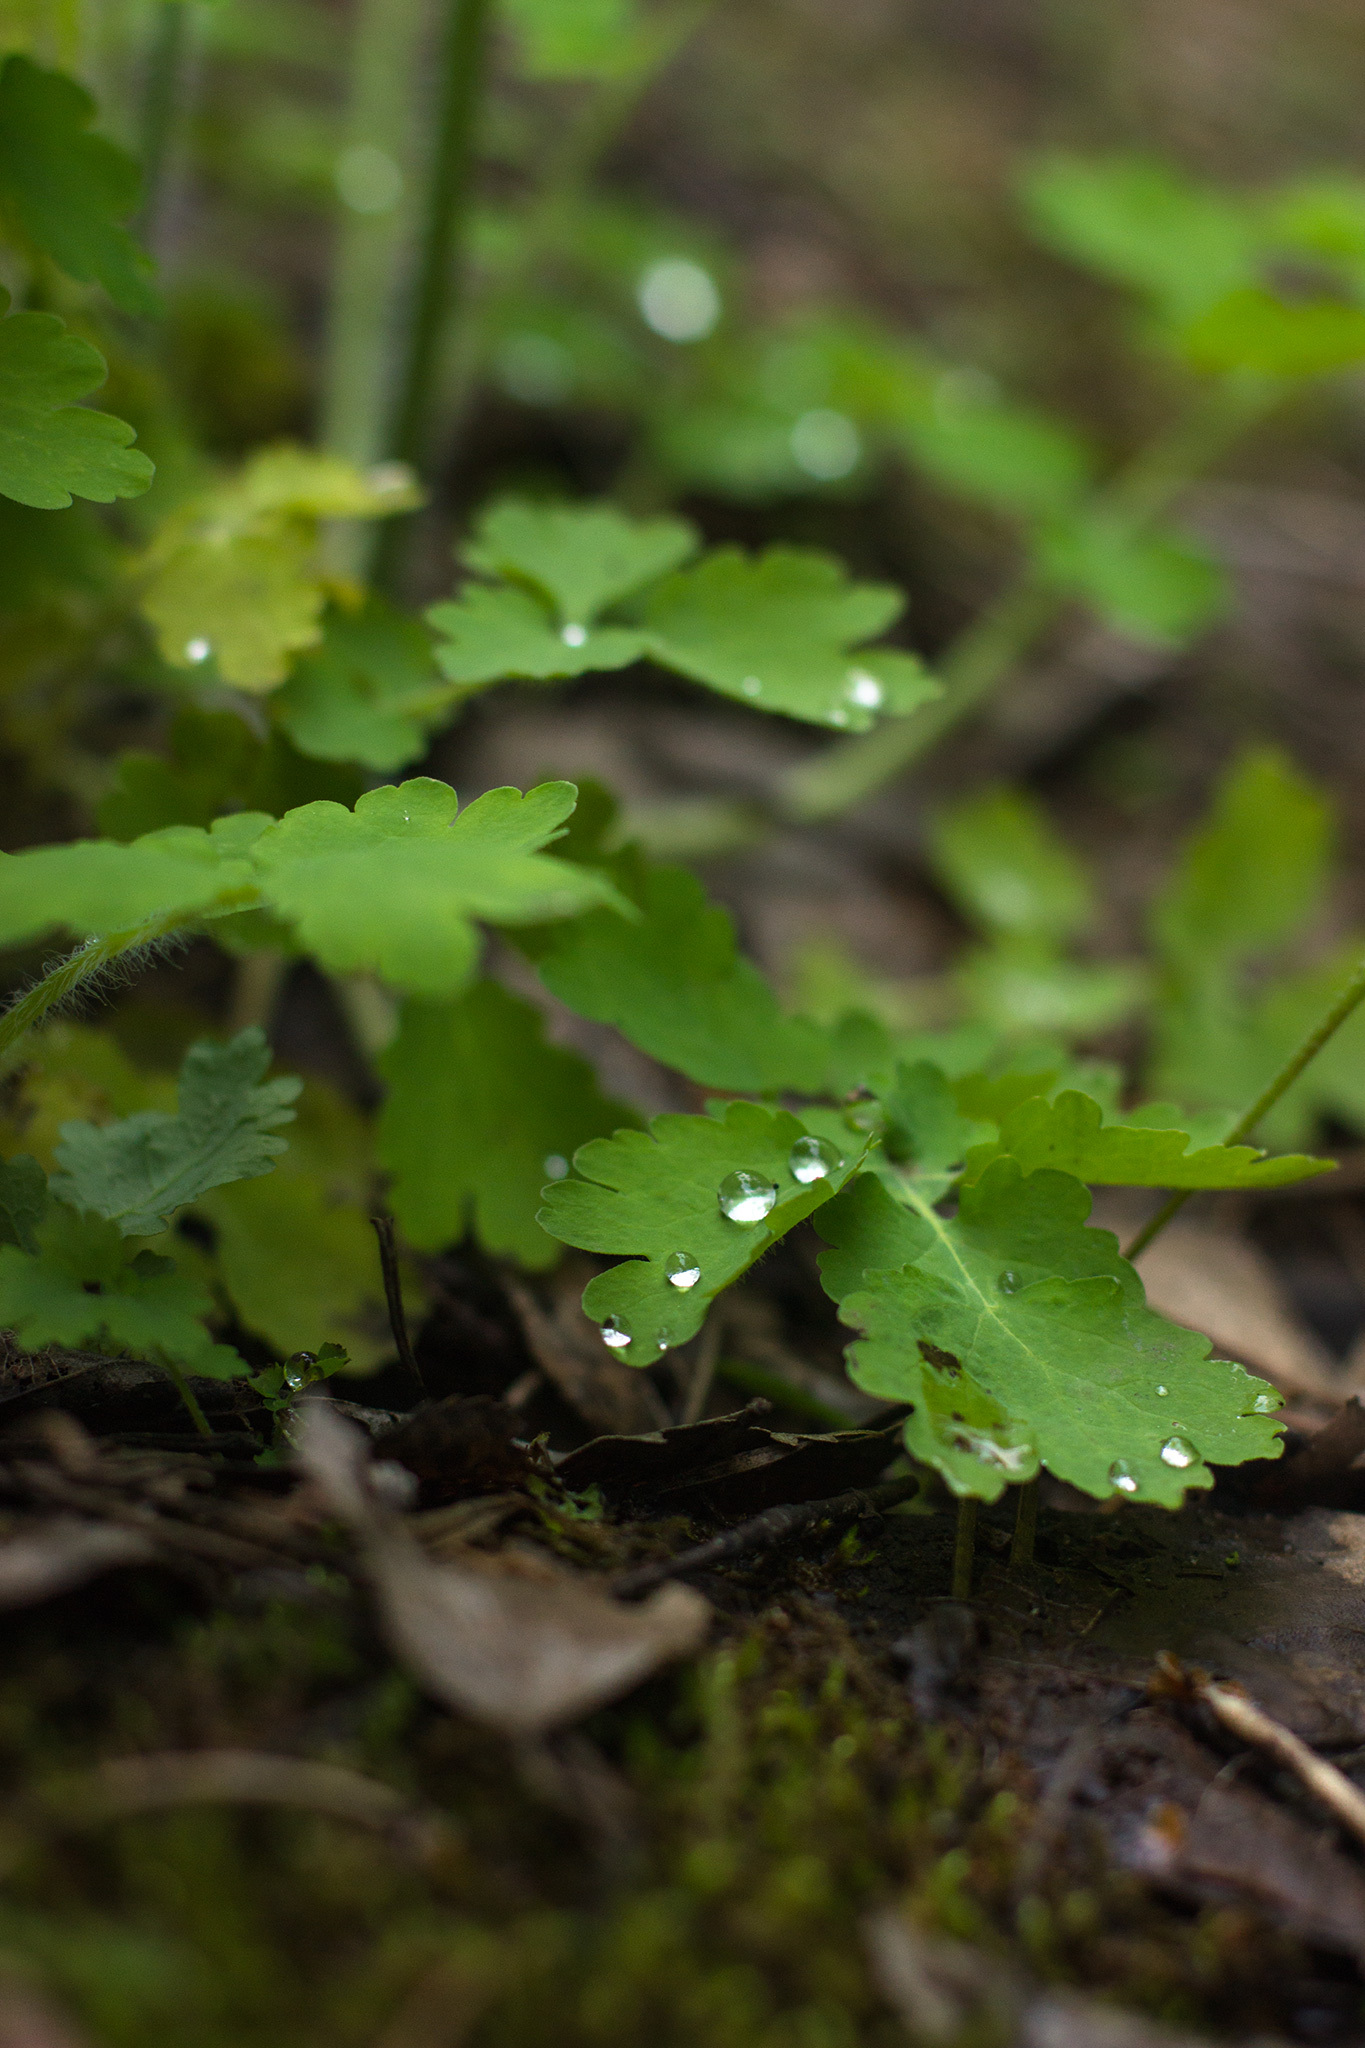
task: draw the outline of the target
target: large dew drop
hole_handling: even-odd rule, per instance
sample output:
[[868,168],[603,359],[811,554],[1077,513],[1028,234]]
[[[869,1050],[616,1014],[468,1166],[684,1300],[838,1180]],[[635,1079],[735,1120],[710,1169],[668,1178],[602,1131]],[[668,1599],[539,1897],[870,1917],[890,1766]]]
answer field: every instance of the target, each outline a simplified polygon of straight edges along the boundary
[[823,1180],[839,1170],[844,1162],[842,1156],[830,1141],[812,1136],[804,1136],[794,1143],[788,1156],[788,1167],[794,1179],[803,1186]]
[[681,1291],[690,1291],[701,1278],[701,1265],[692,1255],[679,1251],[668,1255],[664,1262],[664,1272],[671,1285]]
[[632,1343],[632,1333],[628,1325],[621,1319],[615,1316],[608,1316],[601,1326],[602,1341],[610,1348],[617,1350],[627,1348]]
[[1261,1392],[1256,1395],[1252,1403],[1251,1412],[1255,1414],[1269,1414],[1277,1411],[1280,1404],[1278,1396],[1269,1392]]
[[865,670],[854,669],[849,671],[847,682],[847,695],[850,702],[864,709],[875,710],[882,706],[885,694],[883,685],[876,676]]
[[1160,1455],[1162,1462],[1175,1469],[1184,1469],[1197,1462],[1199,1454],[1189,1440],[1176,1433],[1161,1448]]
[[1139,1481],[1125,1460],[1117,1460],[1109,1467],[1108,1478],[1115,1489],[1126,1494],[1135,1494],[1139,1489]]
[[730,1221],[743,1225],[754,1225],[764,1220],[774,1208],[777,1198],[777,1187],[760,1176],[743,1170],[738,1170],[726,1176],[719,1186],[717,1197],[721,1213]]
[[588,636],[586,627],[579,623],[569,623],[562,628],[560,636],[562,643],[569,648],[576,649],[583,647],[586,643]]
[[1007,1295],[1019,1293],[1026,1284],[1022,1275],[1013,1269],[1005,1269],[999,1274],[996,1284],[999,1291]]

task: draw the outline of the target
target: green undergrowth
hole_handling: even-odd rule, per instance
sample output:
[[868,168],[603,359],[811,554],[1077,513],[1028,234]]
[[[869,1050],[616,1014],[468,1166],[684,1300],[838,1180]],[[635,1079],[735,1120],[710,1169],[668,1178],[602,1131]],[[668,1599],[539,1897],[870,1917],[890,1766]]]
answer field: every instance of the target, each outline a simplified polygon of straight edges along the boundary
[[[895,1679],[866,1656],[827,1606],[795,1595],[754,1623],[730,1625],[723,1646],[535,1757],[512,1757],[501,1742],[432,1710],[388,1663],[343,1595],[321,1583],[306,1597],[185,1617],[159,1580],[130,1578],[109,1591],[37,1612],[17,1628],[0,1695],[0,1769],[10,1785],[44,1783],[115,1757],[170,1749],[246,1746],[342,1764],[382,1780],[446,1821],[444,1843],[423,1856],[319,1815],[210,1806],[51,1833],[7,1831],[0,1967],[49,1988],[104,2048],[140,2048],[159,2035],[205,2048],[455,2048],[613,2048],[625,2040],[693,2048],[886,2048],[905,2038],[870,1978],[859,1930],[866,1911],[900,1900],[927,1930],[970,1941],[1046,1980],[1087,1982],[1173,2021],[1231,2024],[1256,2009],[1257,1979],[1288,1958],[1236,1914],[1173,1915],[1121,1876],[1052,1874],[1020,1902],[1015,1873],[1033,1816],[1030,1774],[983,1751],[959,1723],[918,1726]],[[818,1576],[835,1585],[865,1560],[846,1543]]]

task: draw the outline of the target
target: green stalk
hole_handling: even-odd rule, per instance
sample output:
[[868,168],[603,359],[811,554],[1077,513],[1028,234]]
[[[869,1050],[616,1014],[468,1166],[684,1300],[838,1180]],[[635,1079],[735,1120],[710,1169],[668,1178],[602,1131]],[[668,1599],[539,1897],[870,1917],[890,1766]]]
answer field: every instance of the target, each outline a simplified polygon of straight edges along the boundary
[[[1353,976],[1317,1025],[1309,1033],[1263,1091],[1222,1140],[1228,1147],[1245,1142],[1265,1117],[1365,998],[1365,959],[1361,961]],[[1135,1259],[1182,1208],[1194,1190],[1183,1190],[1175,1192],[1141,1229],[1124,1252],[1127,1259]]]
[[[475,130],[482,86],[490,0],[448,0],[435,134],[425,196],[416,282],[386,454],[429,475],[432,467],[432,420],[448,323],[459,302],[459,265],[472,185]],[[389,520],[379,541],[376,575],[387,584],[394,581],[409,521]]]
[[17,1042],[52,1010],[81,990],[84,985],[103,974],[118,957],[129,954],[187,927],[184,914],[176,912],[100,938],[92,938],[52,968],[0,1016],[0,1066]]
[[1013,1573],[1029,1569],[1034,1561],[1039,1499],[1039,1479],[1035,1478],[1018,1488],[1015,1526],[1010,1550],[1009,1569]]
[[199,1402],[178,1365],[162,1354],[159,1361],[171,1380],[190,1416],[196,1431],[202,1436],[211,1438],[214,1432]]
[[[1069,596],[1037,582],[1029,565],[951,647],[937,670],[945,686],[941,697],[908,718],[886,724],[864,737],[843,741],[791,773],[778,788],[778,808],[795,822],[814,822],[847,811],[913,765],[943,737],[979,709],[1069,604]],[[1098,515],[1138,531],[1165,512],[1194,478],[1208,468],[1274,400],[1277,389],[1263,379],[1234,375],[1204,389],[1181,420],[1144,450],[1092,502]]]
[[153,29],[144,78],[140,117],[139,151],[144,189],[139,228],[145,241],[153,241],[164,194],[166,165],[176,124],[185,73],[189,39],[189,0],[160,0],[153,18]]

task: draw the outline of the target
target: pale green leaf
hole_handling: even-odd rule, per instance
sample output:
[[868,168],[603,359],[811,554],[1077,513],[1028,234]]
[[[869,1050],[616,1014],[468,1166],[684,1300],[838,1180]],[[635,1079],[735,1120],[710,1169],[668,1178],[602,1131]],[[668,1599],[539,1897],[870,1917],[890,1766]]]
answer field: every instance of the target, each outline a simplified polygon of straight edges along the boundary
[[1094,510],[1048,524],[1034,538],[1038,568],[1055,586],[1089,604],[1104,620],[1126,634],[1161,645],[1181,646],[1226,610],[1230,594],[1225,572],[1196,545],[1174,530],[1134,530],[1125,523]]
[[238,903],[259,900],[254,874],[244,856],[252,838],[272,822],[263,814],[239,814],[216,822],[210,831],[181,825],[154,832],[125,847],[106,841],[82,841],[0,855],[0,945],[13,945],[59,927],[90,938],[130,930],[153,920],[179,914],[186,923]]
[[526,71],[532,78],[613,78],[632,67],[637,15],[631,0],[508,0],[507,14],[520,39]]
[[1048,1170],[1025,1177],[1016,1161],[1000,1158],[962,1194],[956,1216],[946,1219],[911,1188],[902,1207],[869,1175],[821,1212],[818,1229],[834,1249],[821,1256],[822,1276],[845,1321],[864,1334],[850,1351],[850,1370],[858,1385],[882,1398],[918,1403],[907,1439],[916,1455],[937,1466],[957,1492],[994,1500],[1007,1484],[1030,1479],[1041,1466],[1093,1496],[1178,1506],[1186,1489],[1212,1485],[1211,1466],[1277,1455],[1276,1391],[1235,1365],[1210,1358],[1208,1340],[1165,1321],[1146,1306],[1141,1283],[1109,1232],[1085,1228],[1090,1196],[1076,1179]]
[[[0,318],[0,494],[41,510],[68,508],[74,495],[103,503],[145,492],[155,472],[144,453],[131,447],[135,431],[123,421],[76,403],[105,382],[108,368],[98,350],[68,331],[60,319],[48,313],[24,312]],[[6,313],[10,295],[0,290],[0,316]]]
[[1174,1104],[1153,1104],[1106,1122],[1101,1105],[1076,1090],[1063,1090],[1050,1101],[1039,1095],[1018,1105],[1004,1119],[997,1141],[977,1147],[968,1160],[968,1178],[976,1180],[995,1157],[1007,1153],[1029,1174],[1041,1168],[1055,1168],[1091,1185],[1163,1187],[1173,1189],[1227,1189],[1281,1186],[1334,1169],[1335,1162],[1293,1154],[1270,1157],[1254,1146],[1214,1144],[1190,1151],[1190,1130]]
[[254,847],[254,863],[267,905],[295,925],[302,943],[332,972],[373,971],[407,993],[439,998],[457,993],[473,971],[479,944],[475,918],[514,926],[622,901],[605,876],[542,854],[574,807],[576,791],[568,782],[547,783],[524,795],[513,789],[493,789],[457,814],[457,795],[448,785],[426,777],[365,793],[352,811],[326,801],[303,806],[269,828]]
[[1248,286],[1219,301],[1181,331],[1182,351],[1197,369],[1216,373],[1241,372],[1296,381],[1342,370],[1365,361],[1365,309],[1336,298],[1286,301],[1263,289]]
[[[649,1365],[666,1349],[684,1343],[700,1328],[710,1301],[795,1225],[826,1201],[855,1172],[868,1140],[834,1111],[803,1116],[736,1101],[717,1116],[662,1115],[652,1120],[647,1132],[629,1131],[585,1144],[574,1157],[575,1177],[548,1187],[539,1220],[551,1234],[585,1250],[630,1256],[588,1284],[583,1308],[600,1323],[612,1316],[631,1340],[615,1354],[635,1365]],[[775,1190],[775,1205],[763,1220],[745,1224],[723,1214],[718,1196],[722,1183],[740,1170]],[[826,1176],[805,1186],[792,1175],[793,1146],[814,1134],[831,1144],[831,1166]],[[699,1274],[688,1287],[675,1286],[667,1267],[681,1258]]]
[[1075,503],[1091,480],[1095,465],[1092,452],[1071,427],[1041,412],[974,395],[963,377],[960,397],[949,372],[939,379],[939,390],[929,404],[908,414],[898,433],[917,465],[945,487],[1010,515],[1031,519],[1064,511]]
[[303,1084],[292,1076],[262,1082],[272,1057],[262,1029],[252,1025],[225,1046],[203,1039],[190,1048],[181,1067],[176,1114],[147,1110],[103,1126],[78,1121],[64,1125],[56,1156],[61,1170],[51,1181],[52,1194],[71,1205],[114,1222],[124,1236],[153,1236],[165,1228],[175,1212],[215,1186],[268,1173],[287,1142],[276,1133],[295,1116],[292,1106]]
[[36,1230],[45,1212],[47,1197],[46,1177],[37,1161],[27,1154],[20,1154],[8,1160],[0,1160],[0,1244],[11,1244],[28,1253],[37,1253]]
[[917,659],[899,650],[869,649],[860,644],[890,627],[905,606],[902,594],[890,586],[852,583],[838,560],[813,550],[776,547],[753,559],[728,546],[711,552],[696,568],[679,571],[651,591],[640,612],[656,657],[667,666],[754,707],[838,728],[866,730],[878,714],[904,715],[940,692]]
[[460,1239],[471,1224],[483,1249],[497,1256],[513,1256],[529,1269],[548,1266],[560,1257],[560,1248],[535,1221],[545,1184],[568,1173],[568,1162],[584,1141],[639,1122],[633,1111],[602,1097],[591,1068],[578,1055],[546,1043],[540,1012],[491,981],[480,982],[453,1003],[406,1002],[398,1035],[379,1061],[389,1089],[380,1120],[378,1158],[393,1176],[390,1204],[408,1242],[421,1249],[435,1249]]
[[967,917],[988,930],[1060,941],[1075,936],[1089,925],[1094,915],[1094,891],[1081,863],[1053,827],[1043,806],[1025,790],[1001,787],[980,792],[941,813],[932,826],[928,846],[936,874]]
[[609,625],[596,628],[556,624],[546,603],[530,592],[516,587],[469,584],[457,600],[431,606],[425,616],[443,637],[435,655],[442,673],[459,692],[505,678],[553,680],[629,666],[649,651],[648,637],[633,628]]
[[1006,1037],[1046,1035],[1068,1038],[1091,1036],[1120,1021],[1134,1010],[1147,993],[1147,972],[1137,964],[1081,962],[1069,959],[1043,940],[1003,937],[988,946],[968,949],[954,965],[952,975],[969,1014]]
[[484,511],[462,556],[467,565],[485,575],[527,585],[553,607],[559,625],[589,626],[606,610],[678,567],[697,551],[698,535],[687,521],[669,517],[634,520],[610,505],[552,505],[508,498]]
[[8,1244],[0,1246],[0,1326],[12,1330],[27,1349],[53,1344],[167,1360],[201,1376],[228,1380],[248,1370],[234,1349],[214,1343],[201,1320],[213,1307],[205,1291],[169,1261],[146,1250],[130,1255],[115,1225],[92,1216],[82,1217],[61,1204],[51,1204],[39,1230],[36,1257]]
[[141,180],[134,160],[109,139],[88,132],[96,110],[92,98],[70,77],[41,68],[23,55],[13,54],[0,66],[0,200],[32,243],[54,259],[72,278],[102,284],[118,305],[132,314],[155,314],[160,304],[150,281],[153,265],[123,223],[138,209]]
[[425,749],[428,730],[442,709],[431,638],[419,623],[373,596],[358,610],[335,606],[325,615],[323,643],[297,660],[287,682],[274,699],[275,717],[302,753],[327,760],[359,762],[379,772],[392,771],[419,757]]

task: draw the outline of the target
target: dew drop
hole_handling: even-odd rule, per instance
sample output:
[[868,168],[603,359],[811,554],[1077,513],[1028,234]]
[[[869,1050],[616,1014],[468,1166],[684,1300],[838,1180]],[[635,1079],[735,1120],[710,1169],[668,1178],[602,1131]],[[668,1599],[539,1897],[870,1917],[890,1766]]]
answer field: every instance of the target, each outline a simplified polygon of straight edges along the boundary
[[587,627],[579,623],[565,624],[561,631],[560,637],[563,644],[570,648],[580,648],[585,645],[588,637]]
[[678,1251],[668,1255],[664,1262],[664,1272],[670,1284],[680,1291],[689,1291],[697,1284],[701,1276],[700,1262],[689,1253]]
[[1276,1395],[1268,1392],[1263,1392],[1256,1395],[1252,1403],[1251,1412],[1257,1414],[1267,1414],[1276,1412],[1280,1404]]
[[741,691],[747,698],[758,698],[762,692],[762,681],[756,676],[750,675],[743,678],[741,685]]
[[743,1170],[738,1170],[726,1176],[716,1193],[720,1209],[727,1219],[742,1225],[757,1224],[767,1217],[777,1202],[777,1187],[762,1177]]
[[837,1172],[844,1162],[842,1156],[830,1141],[806,1135],[794,1143],[788,1156],[788,1167],[794,1179],[803,1185],[809,1185],[822,1180]]
[[1158,1385],[1155,1390],[1157,1397],[1167,1397],[1169,1389],[1164,1385]]
[[212,652],[212,644],[207,638],[195,637],[187,641],[184,648],[184,656],[190,663],[199,664],[207,660]]
[[632,1341],[632,1332],[623,1320],[615,1316],[608,1316],[601,1326],[602,1341],[610,1348],[616,1350],[628,1347]]
[[1161,1448],[1160,1455],[1162,1462],[1175,1469],[1184,1469],[1197,1462],[1199,1454],[1189,1440],[1176,1433]]
[[884,687],[878,678],[867,670],[853,669],[848,672],[847,694],[850,701],[861,708],[876,710],[883,705],[885,694]]
[[1117,1460],[1109,1467],[1108,1478],[1115,1489],[1126,1494],[1135,1494],[1139,1489],[1139,1481],[1127,1463],[1122,1460]]
[[546,1156],[543,1162],[543,1170],[547,1178],[552,1181],[560,1181],[567,1177],[570,1170],[569,1162],[563,1155],[551,1154]]
[[999,1274],[996,1285],[999,1291],[1007,1295],[1012,1295],[1021,1291],[1026,1284],[1022,1275],[1013,1269],[1006,1269]]
[[829,722],[835,726],[844,727],[849,724],[849,714],[847,710],[838,706],[829,713]]

